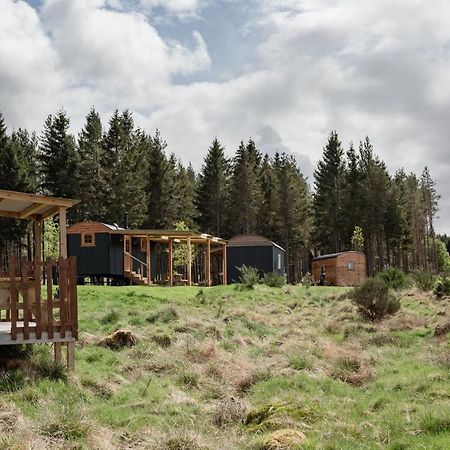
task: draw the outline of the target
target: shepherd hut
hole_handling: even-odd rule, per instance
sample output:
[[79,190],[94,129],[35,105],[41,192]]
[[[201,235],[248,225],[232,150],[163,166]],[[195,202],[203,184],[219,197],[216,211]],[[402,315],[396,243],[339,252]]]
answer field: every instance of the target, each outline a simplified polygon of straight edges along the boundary
[[243,234],[232,237],[227,244],[228,254],[227,269],[228,279],[228,283],[238,282],[240,277],[239,268],[243,265],[256,268],[262,277],[266,273],[275,273],[285,276],[285,250],[280,246],[269,239],[260,235],[252,234]]
[[323,284],[337,286],[355,286],[360,284],[367,278],[366,269],[366,258],[364,253],[355,251],[348,251],[338,253],[323,255],[316,257],[312,260],[312,274],[316,282],[323,280]]
[[226,241],[217,237],[192,231],[126,229],[98,222],[81,222],[68,227],[68,247],[69,255],[77,257],[77,271],[80,284],[87,282],[98,284],[108,283],[114,285],[132,284],[143,285],[161,284],[176,285],[201,285],[208,286],[226,283]]

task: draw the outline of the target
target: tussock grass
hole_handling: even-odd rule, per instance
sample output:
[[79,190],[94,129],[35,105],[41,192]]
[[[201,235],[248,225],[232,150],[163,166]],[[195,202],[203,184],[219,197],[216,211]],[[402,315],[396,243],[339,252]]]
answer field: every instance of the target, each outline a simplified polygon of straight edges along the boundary
[[[393,316],[372,322],[363,321],[348,296],[349,290],[340,288],[292,286],[278,288],[256,283],[253,289],[235,290],[232,286],[211,288],[181,287],[79,287],[81,342],[77,350],[76,373],[70,376],[59,367],[53,367],[51,349],[42,345],[4,364],[5,378],[1,398],[9,406],[3,414],[0,401],[0,448],[30,448],[31,441],[35,448],[132,449],[267,449],[279,444],[305,449],[360,449],[363,442],[366,448],[447,448],[450,435],[446,402],[450,401],[448,336],[433,337],[436,326],[445,322],[446,299],[436,302],[433,296],[415,289],[402,293],[402,308]],[[120,328],[128,330],[138,338],[135,346],[113,349],[97,346],[101,339]],[[105,312],[114,312],[113,316],[105,317]]]

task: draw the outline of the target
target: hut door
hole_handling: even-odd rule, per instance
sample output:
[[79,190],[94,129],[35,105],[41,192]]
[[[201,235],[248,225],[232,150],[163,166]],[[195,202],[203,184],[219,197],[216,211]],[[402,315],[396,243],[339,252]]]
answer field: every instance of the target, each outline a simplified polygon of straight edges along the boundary
[[124,236],[124,271],[127,272],[131,272],[131,240],[129,236]]

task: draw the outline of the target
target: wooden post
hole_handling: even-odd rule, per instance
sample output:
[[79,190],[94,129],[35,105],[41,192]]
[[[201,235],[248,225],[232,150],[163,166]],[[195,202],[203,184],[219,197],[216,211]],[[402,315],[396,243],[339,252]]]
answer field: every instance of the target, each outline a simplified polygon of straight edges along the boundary
[[60,207],[59,211],[59,215],[60,237],[60,256],[63,258],[67,258],[67,239],[66,218],[67,220],[66,213],[66,208],[62,207]]
[[54,342],[54,360],[57,364],[61,364],[62,358],[62,344],[59,342]]
[[222,270],[223,276],[223,285],[227,285],[227,248],[226,244],[224,245],[223,246],[223,255],[222,262],[223,266]]
[[75,367],[75,341],[69,341],[71,342],[67,342],[67,367],[69,371],[74,371]]
[[151,271],[151,266],[150,239],[148,235],[147,234],[146,241],[146,253],[147,273],[147,283],[148,285],[152,284]]
[[191,238],[192,237],[188,236],[187,241],[188,258],[187,265],[187,278],[188,286],[192,286],[192,249]]
[[206,247],[205,262],[205,283],[207,287],[211,287],[211,242],[208,238],[207,241]]
[[169,252],[168,253],[168,257],[169,285],[172,286],[173,286],[173,240],[171,239],[169,239],[168,248]]
[[41,339],[42,326],[41,311],[41,289],[42,267],[42,220],[35,220],[33,225],[34,225],[34,281],[35,303],[36,338]]

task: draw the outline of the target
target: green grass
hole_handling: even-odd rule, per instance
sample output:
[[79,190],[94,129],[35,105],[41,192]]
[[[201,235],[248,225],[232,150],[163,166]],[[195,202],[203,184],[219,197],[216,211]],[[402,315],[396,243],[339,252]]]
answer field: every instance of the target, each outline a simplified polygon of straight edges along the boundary
[[[80,336],[76,356],[76,372],[69,377],[50,361],[50,348],[37,346],[25,365],[0,376],[0,417],[20,417],[14,424],[0,422],[0,448],[20,448],[24,436],[41,448],[89,448],[222,449],[249,449],[266,448],[273,432],[282,429],[294,429],[307,435],[302,449],[450,449],[450,373],[448,369],[450,340],[433,338],[434,326],[446,320],[441,312],[446,306],[425,294],[414,291],[402,303],[402,310],[392,318],[373,324],[361,320],[342,288],[285,286],[280,289],[258,284],[253,290],[235,290],[232,286],[211,288],[163,287],[79,287],[79,316]],[[115,350],[97,346],[98,340],[120,328],[132,331],[138,340],[134,347]]]

